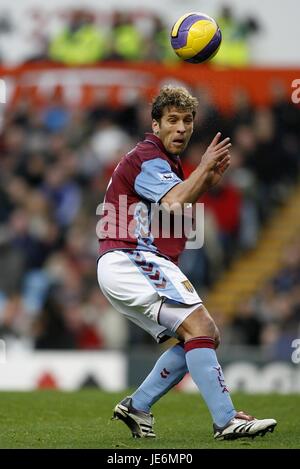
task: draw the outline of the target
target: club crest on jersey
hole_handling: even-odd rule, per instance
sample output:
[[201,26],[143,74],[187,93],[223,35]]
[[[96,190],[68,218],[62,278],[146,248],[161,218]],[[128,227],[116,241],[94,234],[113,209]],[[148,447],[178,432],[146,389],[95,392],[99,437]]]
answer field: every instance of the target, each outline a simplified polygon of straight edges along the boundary
[[173,180],[175,175],[173,175],[175,174],[171,172],[169,173],[159,173],[159,178],[160,176],[161,181],[166,181]]
[[192,293],[194,292],[194,288],[190,282],[189,280],[186,280],[181,282],[185,288],[188,292]]

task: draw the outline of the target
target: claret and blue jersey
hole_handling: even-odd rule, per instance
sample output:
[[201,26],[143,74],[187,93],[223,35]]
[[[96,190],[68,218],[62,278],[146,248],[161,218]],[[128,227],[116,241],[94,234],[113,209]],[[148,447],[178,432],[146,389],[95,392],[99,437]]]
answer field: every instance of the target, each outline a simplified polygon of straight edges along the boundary
[[133,249],[137,249],[155,252],[168,258],[176,263],[185,246],[186,238],[184,234],[180,237],[174,237],[174,227],[171,220],[170,234],[169,239],[163,236],[161,230],[155,238],[151,232],[151,204],[158,204],[161,200],[174,186],[183,181],[184,177],[179,156],[167,153],[160,139],[153,134],[146,134],[145,140],[137,144],[135,148],[123,157],[114,172],[106,192],[100,240],[100,256],[107,251]]

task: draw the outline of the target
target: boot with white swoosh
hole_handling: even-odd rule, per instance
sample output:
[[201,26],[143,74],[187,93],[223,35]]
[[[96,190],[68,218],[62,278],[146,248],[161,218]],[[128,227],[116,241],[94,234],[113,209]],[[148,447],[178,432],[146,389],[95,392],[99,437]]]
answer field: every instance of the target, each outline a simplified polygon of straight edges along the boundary
[[264,419],[260,420],[255,418],[240,411],[236,415],[226,426],[221,428],[213,424],[214,434],[214,438],[217,440],[233,440],[239,438],[251,437],[254,438],[257,436],[264,436],[268,432],[273,432],[275,427],[277,424],[276,420],[272,419]]

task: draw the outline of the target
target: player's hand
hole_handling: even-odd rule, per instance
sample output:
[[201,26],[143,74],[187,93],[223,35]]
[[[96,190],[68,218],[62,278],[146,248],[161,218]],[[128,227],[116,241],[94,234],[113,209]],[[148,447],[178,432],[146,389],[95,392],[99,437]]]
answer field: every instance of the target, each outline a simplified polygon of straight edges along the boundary
[[200,168],[201,166],[207,174],[206,181],[207,189],[217,184],[230,164],[230,154],[229,150],[231,145],[229,136],[221,141],[220,140],[221,136],[221,132],[218,132],[202,157],[200,164]]

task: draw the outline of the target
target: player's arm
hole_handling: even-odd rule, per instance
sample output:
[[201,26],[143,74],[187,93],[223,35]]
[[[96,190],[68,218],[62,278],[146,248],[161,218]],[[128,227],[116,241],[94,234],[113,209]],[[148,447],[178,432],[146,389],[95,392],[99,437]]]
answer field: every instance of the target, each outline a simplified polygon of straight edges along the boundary
[[198,200],[201,195],[216,184],[217,184],[230,164],[230,158],[229,149],[231,145],[229,138],[226,138],[219,142],[221,134],[220,131],[214,138],[201,159],[201,161],[198,166],[185,181],[178,184],[174,187],[161,199],[161,203],[171,206],[175,204],[194,203]]

